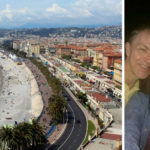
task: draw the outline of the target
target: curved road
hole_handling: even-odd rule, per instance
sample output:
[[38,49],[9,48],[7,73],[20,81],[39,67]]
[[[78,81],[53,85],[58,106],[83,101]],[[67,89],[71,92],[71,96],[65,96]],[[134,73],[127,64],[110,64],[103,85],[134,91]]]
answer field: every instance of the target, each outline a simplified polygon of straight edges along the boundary
[[77,150],[83,141],[86,133],[87,124],[86,123],[86,119],[83,112],[82,112],[80,108],[76,103],[69,95],[65,90],[64,92],[64,96],[67,97],[68,101],[68,123],[65,131],[61,137],[57,140],[57,142],[49,147],[48,150]]
[[67,114],[68,116],[67,125],[66,129],[61,137],[57,140],[55,144],[51,145],[43,145],[42,147],[36,148],[39,150],[44,150],[42,149],[49,150],[77,150],[82,143],[85,137],[87,125],[85,116],[81,109],[80,108],[67,92],[64,88],[64,96],[67,97],[68,103]]

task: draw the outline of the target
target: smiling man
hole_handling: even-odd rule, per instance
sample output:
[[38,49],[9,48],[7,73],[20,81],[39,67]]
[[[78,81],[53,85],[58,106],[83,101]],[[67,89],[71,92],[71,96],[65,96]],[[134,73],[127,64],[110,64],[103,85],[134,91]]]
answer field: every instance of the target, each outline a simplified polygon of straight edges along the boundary
[[128,39],[125,45],[126,51],[125,70],[125,103],[126,105],[131,96],[139,90],[139,79],[144,79],[150,75],[150,26],[146,25],[144,25],[139,28],[132,30]]

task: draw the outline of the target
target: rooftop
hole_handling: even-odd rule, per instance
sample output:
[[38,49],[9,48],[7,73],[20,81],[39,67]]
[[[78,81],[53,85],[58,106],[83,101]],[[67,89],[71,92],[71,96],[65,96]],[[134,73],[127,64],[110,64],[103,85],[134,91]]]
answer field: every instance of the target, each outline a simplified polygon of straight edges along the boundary
[[115,63],[117,63],[122,64],[122,60],[121,59],[117,59],[116,61],[115,59]]
[[88,94],[97,100],[95,101],[104,102],[111,102],[109,98],[105,98],[107,97],[101,93],[97,92],[91,92]]
[[95,77],[102,79],[106,77],[100,75],[98,76]]
[[70,71],[65,68],[61,66],[61,67],[58,68],[60,69],[64,72],[68,72]]
[[120,135],[107,133],[103,133],[101,136],[101,138],[107,139],[110,140],[116,140],[121,141],[122,140],[122,136]]

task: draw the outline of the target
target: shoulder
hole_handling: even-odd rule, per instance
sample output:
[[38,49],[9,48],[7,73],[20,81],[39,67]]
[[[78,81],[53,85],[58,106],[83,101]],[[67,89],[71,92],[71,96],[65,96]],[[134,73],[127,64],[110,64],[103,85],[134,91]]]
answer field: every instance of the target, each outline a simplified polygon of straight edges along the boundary
[[139,92],[135,94],[131,97],[131,98],[127,104],[125,108],[125,115],[126,119],[129,118],[138,118],[142,117],[143,118],[148,110],[149,110],[149,96],[143,93]]
[[149,96],[141,92],[137,92],[137,93],[133,95],[129,101],[126,106],[126,110],[127,109],[130,107],[137,107],[142,105],[143,106],[147,106],[149,103]]

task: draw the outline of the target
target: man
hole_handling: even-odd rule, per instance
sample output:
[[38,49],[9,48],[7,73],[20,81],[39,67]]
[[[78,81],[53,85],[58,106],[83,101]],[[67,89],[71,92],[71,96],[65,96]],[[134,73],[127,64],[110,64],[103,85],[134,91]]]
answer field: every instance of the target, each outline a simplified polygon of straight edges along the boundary
[[146,95],[142,93],[136,93],[130,100],[126,106],[125,115],[125,150],[150,150],[150,111],[149,96]]
[[139,79],[144,79],[150,75],[150,26],[146,26],[146,25],[133,30],[132,31],[125,45],[126,51],[125,70],[125,103],[126,105],[131,96],[139,90]]

